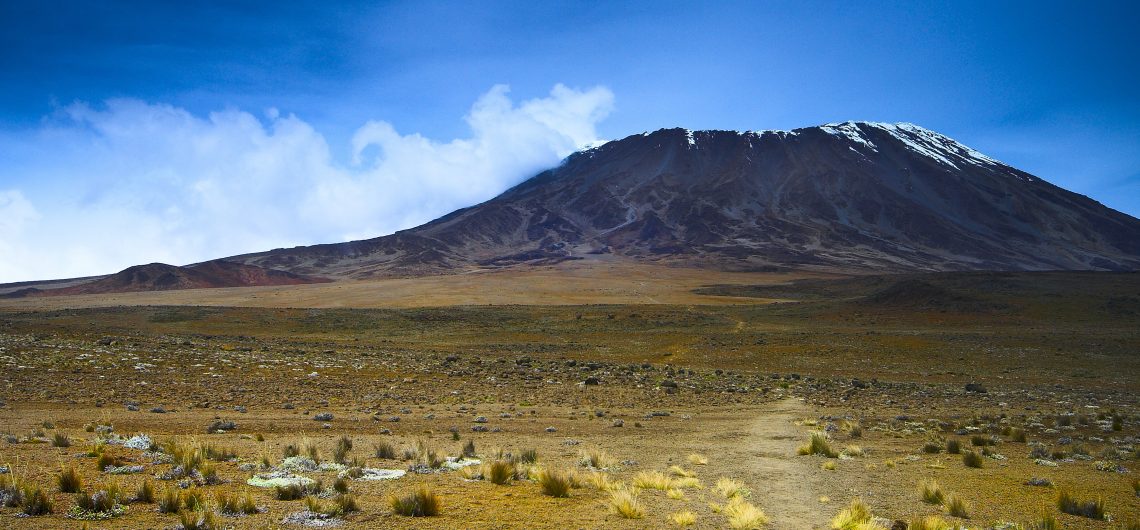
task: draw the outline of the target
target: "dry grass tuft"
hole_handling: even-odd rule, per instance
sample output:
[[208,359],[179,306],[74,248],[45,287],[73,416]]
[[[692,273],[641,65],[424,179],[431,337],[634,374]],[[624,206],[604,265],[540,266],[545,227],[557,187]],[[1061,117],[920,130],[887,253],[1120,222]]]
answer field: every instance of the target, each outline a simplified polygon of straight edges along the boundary
[[385,441],[381,441],[374,446],[374,454],[376,458],[384,460],[395,460],[397,455],[395,446],[389,442]]
[[486,465],[483,473],[485,480],[497,485],[507,485],[515,478],[517,471],[516,465],[510,461],[504,460],[498,460]]
[[798,449],[798,455],[822,455],[829,458],[837,458],[838,454],[830,445],[825,435],[817,432],[812,434],[809,442]]
[[671,515],[669,519],[673,524],[682,527],[686,527],[693,526],[696,522],[697,519],[695,513],[685,510],[687,511],[678,512]]
[[908,525],[908,530],[954,530],[955,526],[938,516],[932,515],[920,519],[912,520]]
[[869,507],[859,499],[855,499],[848,507],[844,509],[831,520],[831,529],[836,530],[854,530],[861,529],[863,526],[871,523],[872,515]]
[[545,495],[553,497],[562,498],[569,497],[571,488],[573,484],[571,477],[568,473],[546,469],[538,471],[537,477],[541,492]]
[[969,518],[969,505],[961,498],[955,495],[950,495],[945,498],[944,507],[949,515],[961,518]]
[[425,486],[422,486],[410,494],[402,496],[394,496],[390,499],[389,503],[394,512],[400,515],[416,517],[434,516],[438,515],[441,509],[441,502],[439,497],[433,492]]
[[945,497],[944,493],[936,481],[932,480],[923,480],[919,487],[922,499],[927,504],[939,505],[943,504]]
[[599,491],[609,492],[622,488],[622,483],[614,481],[607,474],[599,472],[593,472],[588,475],[586,481],[589,484]]
[[601,449],[588,449],[581,452],[579,456],[579,461],[581,465],[595,469],[602,470],[609,468],[614,464],[614,459],[608,453]]
[[63,493],[78,493],[82,487],[82,479],[73,465],[68,467],[61,469],[57,482],[59,491]]
[[634,490],[624,489],[619,489],[612,492],[609,502],[611,512],[623,518],[630,519],[640,519],[645,516],[645,512],[638,499],[638,495]]
[[708,458],[705,456],[697,453],[693,453],[688,455],[687,460],[691,465],[708,465]]
[[1060,511],[1067,514],[1099,520],[1105,520],[1105,505],[1103,499],[1089,500],[1081,500],[1072,495],[1067,489],[1058,490],[1057,505]]
[[729,527],[735,530],[757,530],[768,522],[767,516],[758,508],[752,504],[746,501],[743,497],[735,496],[730,499],[723,509],[721,513],[727,517]]
[[736,497],[747,497],[751,492],[741,483],[732,479],[725,477],[721,477],[715,484],[713,488],[715,492],[728,499]]
[[644,489],[667,490],[671,488],[671,481],[667,475],[657,471],[643,471],[636,474],[632,481],[634,487]]
[[971,451],[964,451],[962,454],[962,459],[965,466],[972,468],[980,468],[984,467],[984,462],[981,454]]
[[696,476],[696,474],[690,471],[684,469],[677,465],[669,466],[668,472],[671,476],[678,477],[690,478]]

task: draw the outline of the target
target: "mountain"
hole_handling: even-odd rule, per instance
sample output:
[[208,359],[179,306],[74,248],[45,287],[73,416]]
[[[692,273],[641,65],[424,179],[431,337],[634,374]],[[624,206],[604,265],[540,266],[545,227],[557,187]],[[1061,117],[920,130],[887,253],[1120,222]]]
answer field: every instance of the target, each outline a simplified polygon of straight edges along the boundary
[[54,288],[42,285],[17,290],[0,295],[8,298],[152,291],[205,288],[286,285],[328,282],[328,279],[304,276],[284,271],[267,269],[256,266],[220,260],[216,260],[183,267],[157,263],[133,266],[114,274],[76,285]]
[[232,261],[302,274],[342,278],[405,276],[580,259],[630,259],[744,270],[797,268],[838,271],[1034,270],[1134,270],[1140,268],[1140,221],[986,156],[950,138],[912,124],[847,122],[785,131],[695,131],[668,129],[633,136],[570,155],[559,167],[545,171],[487,202],[457,211],[419,227],[368,240],[283,249],[228,258]]

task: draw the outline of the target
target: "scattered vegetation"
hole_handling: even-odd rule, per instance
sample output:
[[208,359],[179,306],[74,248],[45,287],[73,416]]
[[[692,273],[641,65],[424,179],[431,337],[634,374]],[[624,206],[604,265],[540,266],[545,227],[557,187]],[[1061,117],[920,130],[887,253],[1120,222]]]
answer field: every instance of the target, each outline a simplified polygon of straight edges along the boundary
[[983,458],[981,454],[971,451],[964,451],[962,454],[962,459],[965,466],[972,468],[980,468],[984,467]]
[[66,433],[59,432],[55,432],[53,435],[51,445],[58,448],[65,448],[70,447],[72,443],[69,437]]
[[246,493],[242,495],[228,494],[225,492],[220,492],[215,495],[215,503],[219,512],[227,516],[249,515],[257,513],[259,511],[253,498],[250,494]]
[[703,455],[697,453],[693,453],[688,455],[687,460],[691,465],[708,465],[708,458]]

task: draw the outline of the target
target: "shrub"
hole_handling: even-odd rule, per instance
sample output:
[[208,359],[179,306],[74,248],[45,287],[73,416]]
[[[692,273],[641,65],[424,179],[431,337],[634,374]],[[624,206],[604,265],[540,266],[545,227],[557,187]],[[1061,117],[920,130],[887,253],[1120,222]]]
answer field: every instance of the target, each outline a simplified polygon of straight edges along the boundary
[[727,477],[722,477],[714,484],[714,491],[728,499],[736,497],[746,497],[751,493],[743,484]]
[[979,454],[972,451],[966,451],[962,453],[962,459],[965,466],[972,468],[983,468],[983,457]]
[[84,491],[76,493],[76,507],[83,512],[92,513],[111,514],[116,511],[116,506],[121,504],[121,493],[117,487],[109,487],[108,490],[100,490],[93,494]]
[[53,434],[52,442],[52,446],[62,448],[70,447],[72,445],[71,441],[69,437],[66,433],[57,432]]
[[537,460],[537,453],[536,449],[530,448],[532,449],[526,449],[521,451],[519,455],[518,461],[522,463],[530,464],[534,464]]
[[299,447],[295,444],[289,444],[284,447],[283,452],[283,457],[288,458],[300,455],[300,451]]
[[814,455],[818,454],[830,458],[838,458],[838,453],[832,449],[825,435],[821,433],[813,433],[810,442],[802,446],[798,450],[798,454],[803,455]]
[[144,479],[137,490],[133,500],[134,502],[151,503],[155,503],[155,491],[153,485],[149,479]]
[[376,458],[386,460],[396,460],[396,448],[390,442],[382,441],[374,446],[374,453]]
[[931,454],[936,454],[941,452],[943,448],[942,444],[935,440],[930,440],[925,442],[922,449],[924,453]]
[[21,495],[20,504],[22,513],[29,516],[37,516],[49,514],[55,510],[51,500],[43,489],[37,486],[31,486],[24,489]]
[[944,504],[945,496],[937,482],[932,480],[925,480],[920,483],[920,490],[923,501],[928,504],[939,505]]
[[62,469],[58,477],[58,487],[60,492],[67,493],[78,493],[82,486],[82,479],[73,465],[69,467]]
[[686,527],[694,525],[696,522],[696,515],[690,511],[684,511],[675,513],[670,516],[670,521],[681,527]]
[[946,441],[946,452],[949,454],[961,454],[961,442],[956,439],[951,439]]
[[823,462],[820,467],[822,470],[831,471],[835,470],[838,466],[834,460],[828,460]]
[[1100,520],[1105,520],[1105,506],[1103,499],[1091,500],[1081,500],[1073,496],[1067,489],[1062,489],[1058,491],[1057,505],[1061,512],[1068,514]]
[[1025,430],[1017,428],[1015,428],[1010,431],[1009,437],[1011,442],[1022,443],[1027,443],[1027,434]]
[[728,518],[729,527],[736,530],[758,530],[769,521],[767,517],[759,508],[744,500],[742,497],[733,497],[722,510],[722,514]]
[[949,515],[961,518],[969,518],[968,509],[969,511],[969,505],[961,498],[955,495],[951,495],[946,498],[944,506],[946,509]]
[[516,465],[506,460],[497,460],[489,464],[484,474],[486,480],[498,485],[505,485],[515,478],[516,470]]
[[844,448],[843,454],[850,457],[856,458],[863,457],[865,454],[863,448],[857,445],[849,445]]
[[474,441],[470,438],[464,445],[462,449],[462,456],[466,458],[472,458],[476,457],[476,451]]
[[836,530],[862,530],[863,526],[871,522],[872,515],[870,509],[860,499],[854,499],[852,503],[833,518],[831,522],[831,529]]
[[628,519],[640,519],[644,517],[645,513],[638,499],[638,495],[633,491],[626,489],[620,489],[612,492],[609,502],[610,511],[620,517]]
[[545,495],[561,498],[570,497],[569,493],[572,486],[572,482],[570,478],[566,473],[557,471],[544,469],[539,472],[538,479],[541,491]]
[[688,462],[692,465],[708,465],[708,458],[703,455],[695,453],[691,453],[687,458]]
[[345,477],[338,477],[333,484],[333,489],[338,493],[347,493],[349,489],[349,484]]
[[426,487],[421,487],[412,493],[402,496],[395,496],[390,499],[389,503],[395,513],[406,516],[420,517],[425,516],[435,516],[439,514],[441,506],[440,499],[436,494]]

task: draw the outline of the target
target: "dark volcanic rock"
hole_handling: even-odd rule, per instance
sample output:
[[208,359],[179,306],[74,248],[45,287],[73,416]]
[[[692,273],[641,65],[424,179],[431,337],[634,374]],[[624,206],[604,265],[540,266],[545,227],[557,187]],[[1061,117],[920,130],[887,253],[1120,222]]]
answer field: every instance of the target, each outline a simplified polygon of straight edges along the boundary
[[[914,125],[850,122],[786,131],[755,132],[664,130],[629,137],[571,155],[559,167],[545,171],[487,202],[449,214],[426,225],[371,240],[269,251],[229,259],[301,274],[358,278],[446,272],[469,267],[551,263],[606,253],[638,260],[678,262],[735,269],[766,270],[809,268],[858,271],[1100,269],[1140,269],[1140,221],[980,154],[949,138]],[[946,293],[924,293],[935,299]]]

